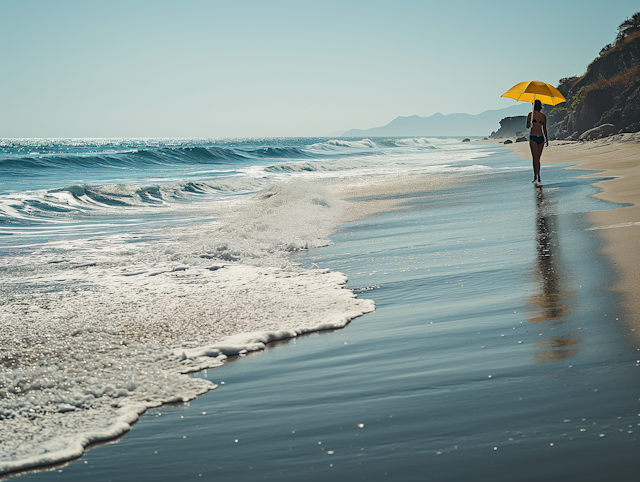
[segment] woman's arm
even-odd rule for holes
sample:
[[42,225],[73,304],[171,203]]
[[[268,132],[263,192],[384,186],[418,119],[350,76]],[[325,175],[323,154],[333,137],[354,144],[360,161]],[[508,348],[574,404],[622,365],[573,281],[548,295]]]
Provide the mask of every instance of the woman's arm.
[[526,126],[527,129],[530,129],[531,119],[532,114],[530,112],[527,117]]
[[542,125],[544,136],[546,141],[546,145],[548,148],[549,142],[547,130],[546,123],[547,118],[544,116]]

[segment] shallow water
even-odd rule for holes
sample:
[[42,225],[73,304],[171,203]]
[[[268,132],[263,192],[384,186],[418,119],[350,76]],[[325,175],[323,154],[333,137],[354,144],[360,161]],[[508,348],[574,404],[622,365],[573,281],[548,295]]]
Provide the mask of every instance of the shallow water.
[[346,225],[331,237],[335,245],[313,250],[297,258],[305,266],[317,265],[348,274],[350,287],[376,303],[376,312],[354,320],[344,330],[308,335],[229,362],[223,367],[195,375],[214,381],[219,387],[185,405],[152,409],[119,441],[90,450],[80,460],[50,472],[23,474],[25,480],[168,480],[179,479],[353,480],[636,480],[640,398],[638,350],[629,335],[616,295],[609,290],[616,276],[599,253],[599,239],[584,220],[583,210],[613,208],[590,197],[593,180],[575,179],[581,173],[553,165],[542,172],[549,184],[537,191],[516,171],[480,176],[464,188],[404,195],[405,211],[378,215]]
[[0,140],[0,276],[0,473],[61,462],[80,456],[87,444],[112,439],[127,431],[145,410],[165,403],[186,401],[216,387],[214,383],[185,374],[222,365],[228,356],[263,349],[265,343],[323,329],[344,327],[351,319],[374,310],[375,304],[344,289],[345,276],[322,269],[303,269],[292,263],[290,254],[331,243],[325,237],[337,223],[344,203],[323,184],[389,173],[399,176],[418,171],[450,176],[493,169],[476,163],[492,154],[490,148],[453,139],[395,139],[361,140],[300,139],[216,140],[39,140]]

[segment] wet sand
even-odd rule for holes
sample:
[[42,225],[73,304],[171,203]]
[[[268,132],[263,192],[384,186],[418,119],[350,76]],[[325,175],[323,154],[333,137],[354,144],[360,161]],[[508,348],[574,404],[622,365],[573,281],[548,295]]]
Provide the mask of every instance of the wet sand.
[[326,187],[336,196],[344,201],[348,201],[348,207],[343,210],[339,218],[339,225],[360,220],[376,214],[397,212],[409,209],[405,202],[407,196],[428,192],[435,196],[438,192],[448,189],[460,188],[469,183],[469,179],[458,176],[417,172],[412,174],[395,176],[383,175],[371,176],[356,180],[349,178],[338,180],[334,179],[326,182]]
[[[634,134],[622,134],[599,140],[584,142],[552,141],[549,146],[543,151],[542,164],[562,163],[576,163],[575,168],[597,171],[584,177],[598,177],[607,176],[615,179],[597,182],[595,186],[603,190],[594,196],[609,202],[628,204],[628,206],[612,210],[589,212],[589,218],[593,225],[593,229],[598,231],[604,243],[603,251],[619,272],[619,279],[612,288],[623,295],[625,311],[629,314],[627,321],[640,339],[640,292],[637,288],[640,283],[640,252],[638,245],[640,234],[640,133]],[[530,159],[529,143],[522,142],[506,145],[525,159]],[[542,167],[543,184],[546,176]]]

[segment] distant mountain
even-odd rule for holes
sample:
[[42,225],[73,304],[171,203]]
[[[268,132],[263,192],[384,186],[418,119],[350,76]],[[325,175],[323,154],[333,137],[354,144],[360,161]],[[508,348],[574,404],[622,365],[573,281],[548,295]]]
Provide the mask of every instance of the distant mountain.
[[489,110],[476,115],[461,113],[444,115],[440,113],[427,117],[414,116],[398,117],[385,126],[368,129],[352,129],[344,133],[341,137],[381,137],[412,136],[488,136],[499,127],[499,121],[505,117],[510,116],[524,115],[531,110],[531,103],[517,103],[512,106],[497,110]]

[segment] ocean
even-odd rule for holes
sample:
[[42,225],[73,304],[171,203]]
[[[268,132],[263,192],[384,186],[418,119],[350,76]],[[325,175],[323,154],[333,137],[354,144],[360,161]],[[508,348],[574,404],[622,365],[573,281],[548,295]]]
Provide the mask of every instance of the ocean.
[[615,294],[608,289],[617,276],[599,252],[601,243],[584,216],[589,210],[617,208],[593,197],[593,181],[565,165],[543,166],[543,189],[533,188],[529,164],[499,145],[445,138],[367,139],[286,138],[221,140],[4,140],[0,145],[0,279],[0,474],[46,466],[49,470],[23,473],[21,477],[67,480],[170,480],[184,478],[391,480],[554,480],[573,476],[599,481],[605,474],[624,481],[636,471],[639,388],[637,352]]

